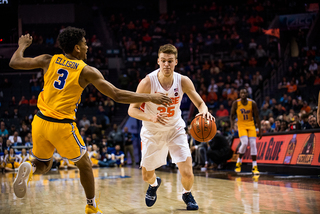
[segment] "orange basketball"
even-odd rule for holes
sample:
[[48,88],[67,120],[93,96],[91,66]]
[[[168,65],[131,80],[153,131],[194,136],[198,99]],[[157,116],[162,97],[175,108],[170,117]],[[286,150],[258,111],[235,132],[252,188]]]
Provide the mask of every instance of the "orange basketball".
[[190,128],[190,133],[194,139],[200,142],[209,142],[215,135],[217,130],[215,122],[212,120],[210,120],[204,119],[202,115],[200,116],[195,117],[191,123]]

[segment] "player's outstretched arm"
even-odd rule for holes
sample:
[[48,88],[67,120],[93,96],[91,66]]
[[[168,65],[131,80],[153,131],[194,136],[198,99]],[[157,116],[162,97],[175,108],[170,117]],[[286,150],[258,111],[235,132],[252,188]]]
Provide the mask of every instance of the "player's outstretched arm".
[[232,105],[230,116],[230,121],[231,129],[235,128],[234,127],[234,122],[236,118],[237,103],[237,101],[234,101]]
[[[168,120],[167,114],[163,113],[158,113],[156,114],[158,115],[154,116],[147,114],[140,110],[140,106],[142,105],[142,102],[138,103],[134,103],[130,104],[128,111],[128,113],[131,117],[144,121],[150,121],[155,123],[159,123],[164,125],[167,124]],[[136,91],[137,93],[146,94],[150,94],[151,90],[151,86],[150,79],[148,76],[142,80],[139,84]]]
[[187,94],[190,99],[197,108],[199,112],[198,116],[199,115],[203,115],[203,117],[208,119],[209,120],[215,120],[215,119],[209,112],[207,107],[205,103],[195,89],[195,88],[192,82],[188,77],[184,76],[182,76],[181,79],[182,88],[183,92]]
[[32,43],[32,38],[33,37],[28,34],[20,36],[18,44],[19,46],[18,48],[13,55],[10,61],[9,66],[14,69],[25,70],[29,70],[33,69],[40,68],[44,69],[44,73],[46,71],[50,63],[52,56],[47,54],[40,55],[36,57],[32,58],[23,57],[25,49],[31,45]]
[[81,74],[81,79],[85,79],[85,85],[91,83],[102,93],[107,96],[111,98],[115,101],[121,103],[127,103],[125,104],[135,103],[152,102],[157,104],[161,104],[165,106],[170,105],[170,103],[172,103],[171,99],[163,94],[140,94],[133,92],[125,90],[122,90],[117,88],[109,82],[105,80],[103,76],[99,70],[93,67],[86,65],[88,66],[85,66]]
[[253,101],[252,104],[253,111],[256,123],[257,123],[259,131],[258,135],[259,139],[259,141],[262,137],[261,122],[259,116],[258,109],[257,105],[255,101]]

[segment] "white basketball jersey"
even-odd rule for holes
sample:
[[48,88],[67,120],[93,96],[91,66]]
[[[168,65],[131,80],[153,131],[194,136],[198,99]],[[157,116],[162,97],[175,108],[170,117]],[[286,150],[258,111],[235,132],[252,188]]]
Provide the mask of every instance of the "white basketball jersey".
[[159,68],[148,75],[150,79],[151,85],[151,94],[157,93],[161,93],[165,94],[173,100],[171,105],[167,107],[150,102],[142,103],[141,110],[148,114],[155,116],[158,113],[167,113],[169,121],[165,126],[159,123],[155,123],[148,121],[143,121],[143,126],[149,130],[162,131],[170,130],[170,129],[178,127],[185,128],[185,123],[181,116],[180,106],[183,94],[181,83],[181,75],[175,72],[174,71],[173,78],[174,78],[173,83],[171,87],[168,91],[163,88],[160,83],[158,79],[157,75],[160,70]]

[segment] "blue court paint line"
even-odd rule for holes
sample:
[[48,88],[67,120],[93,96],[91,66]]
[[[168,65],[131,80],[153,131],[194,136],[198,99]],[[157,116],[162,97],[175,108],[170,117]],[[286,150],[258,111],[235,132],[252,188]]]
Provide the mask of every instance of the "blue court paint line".
[[[130,176],[123,176],[117,175],[115,176],[109,176],[95,177],[98,179],[111,179],[126,178],[130,178]],[[78,178],[74,178],[76,179],[49,179],[48,181],[52,182],[53,181],[68,181],[77,180],[81,180]]]

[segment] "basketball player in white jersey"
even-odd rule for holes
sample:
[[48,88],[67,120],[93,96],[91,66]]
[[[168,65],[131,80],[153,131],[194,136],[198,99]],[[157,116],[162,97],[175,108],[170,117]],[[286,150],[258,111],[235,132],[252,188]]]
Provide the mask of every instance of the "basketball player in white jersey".
[[163,107],[159,105],[155,105],[150,102],[131,104],[128,111],[130,116],[143,121],[143,125],[141,131],[142,153],[142,158],[141,163],[143,180],[150,184],[146,194],[146,205],[150,207],[156,202],[157,197],[156,192],[161,183],[161,179],[155,175],[155,169],[166,164],[167,155],[169,150],[173,163],[177,164],[182,177],[181,182],[184,188],[182,197],[187,206],[187,210],[198,210],[198,206],[191,193],[191,189],[194,181],[194,177],[192,167],[192,160],[185,130],[185,123],[181,116],[180,104],[184,93],[186,93],[197,108],[200,114],[209,120],[216,120],[209,112],[206,105],[197,92],[191,80],[187,77],[174,72],[175,67],[178,63],[177,56],[177,50],[172,44],[167,44],[160,47],[158,53],[158,64],[160,68],[152,72],[143,79],[139,84],[137,88],[137,93],[145,93],[149,94],[160,93],[164,93],[173,100],[171,105],[167,107]]

